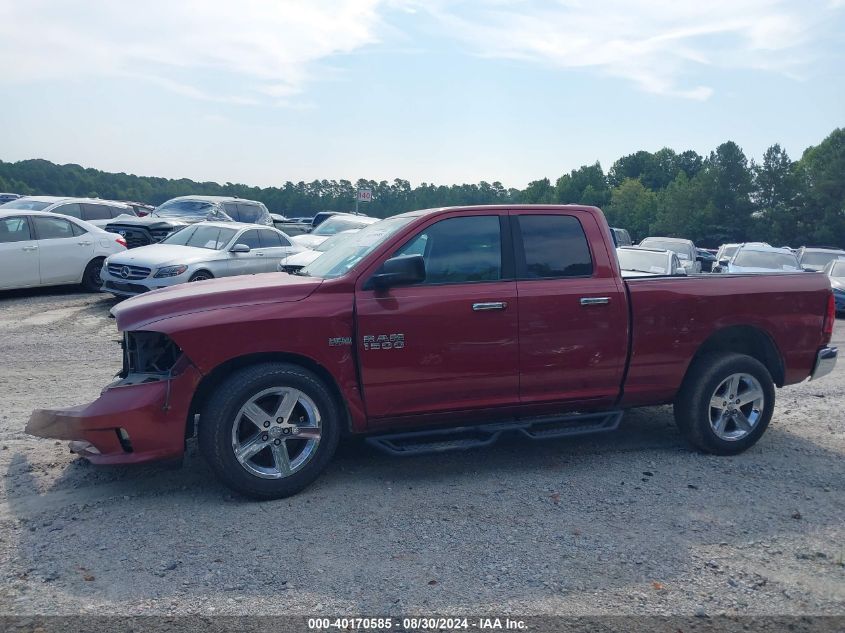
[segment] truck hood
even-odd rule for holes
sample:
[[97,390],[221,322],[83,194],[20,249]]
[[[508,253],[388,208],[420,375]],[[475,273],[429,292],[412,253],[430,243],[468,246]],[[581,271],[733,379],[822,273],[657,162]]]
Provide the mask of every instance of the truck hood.
[[125,265],[141,266],[153,269],[169,265],[189,265],[214,260],[225,259],[229,253],[210,249],[173,244],[167,244],[157,243],[128,250],[110,258],[107,263]]
[[124,331],[141,329],[156,321],[182,315],[238,306],[291,302],[301,300],[309,296],[324,281],[319,278],[294,276],[283,273],[265,273],[261,274],[230,277],[177,285],[136,296],[118,304],[110,311],[116,318],[118,330]]

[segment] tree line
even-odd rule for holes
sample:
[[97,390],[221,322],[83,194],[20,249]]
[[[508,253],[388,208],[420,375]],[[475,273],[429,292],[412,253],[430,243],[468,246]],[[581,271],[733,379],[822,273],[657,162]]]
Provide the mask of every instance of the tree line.
[[585,165],[559,177],[554,183],[548,177],[530,182],[525,189],[505,188],[501,182],[453,185],[421,184],[413,188],[408,180],[379,181],[319,180],[262,188],[232,183],[200,182],[105,172],[73,164],[59,165],[39,159],[0,163],[0,190],[32,195],[61,195],[137,201],[159,204],[170,198],[190,194],[236,196],[263,201],[271,211],[292,217],[307,216],[322,210],[352,211],[356,189],[370,188],[374,200],[361,208],[373,217],[386,217],[409,210],[452,205],[515,203],[580,203],[602,207],[611,225],[627,228],[635,240],[651,235],[686,237],[703,246],[750,240],[795,246],[805,244],[845,246],[845,129],[836,129],[818,145],[806,149],[799,160],[792,160],[780,144],[771,145],[759,163],[748,159],[736,142],[726,141],[705,157],[691,150],[678,153],[668,147],[655,152],[641,151],[619,158],[605,174],[600,164]]

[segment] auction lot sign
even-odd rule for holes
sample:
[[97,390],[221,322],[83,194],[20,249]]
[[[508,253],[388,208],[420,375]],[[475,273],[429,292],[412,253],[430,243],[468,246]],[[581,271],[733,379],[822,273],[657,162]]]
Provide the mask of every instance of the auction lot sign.
[[101,633],[113,631],[132,631],[138,633],[201,633],[307,633],[311,631],[343,631],[356,632],[379,631],[523,631],[549,633],[569,632],[600,633],[702,633],[707,632],[750,633],[840,633],[845,630],[845,616],[730,616],[708,615],[668,617],[648,616],[598,616],[586,617],[497,615],[455,616],[417,614],[401,616],[337,616],[331,615],[297,616],[127,616],[0,616],[0,631],[14,631],[24,633]]

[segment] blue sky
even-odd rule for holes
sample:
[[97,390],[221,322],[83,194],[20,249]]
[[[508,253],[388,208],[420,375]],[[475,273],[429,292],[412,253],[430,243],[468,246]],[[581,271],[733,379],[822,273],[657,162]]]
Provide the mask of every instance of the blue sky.
[[374,178],[444,183],[495,181],[518,187],[543,176],[551,178],[598,159],[606,170],[621,155],[664,147],[706,153],[727,139],[737,141],[751,158],[778,141],[795,158],[845,121],[845,0],[712,0],[708,3],[661,0],[458,1],[432,0],[259,0],[120,3],[109,0],[0,0],[0,160],[44,158],[112,171],[268,186],[291,180]]

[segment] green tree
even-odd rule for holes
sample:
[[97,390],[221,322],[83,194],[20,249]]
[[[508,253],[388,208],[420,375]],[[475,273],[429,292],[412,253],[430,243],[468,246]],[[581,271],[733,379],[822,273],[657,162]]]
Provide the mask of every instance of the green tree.
[[644,186],[637,178],[627,178],[620,184],[612,189],[610,202],[605,211],[608,221],[612,225],[626,228],[634,240],[638,241],[648,236],[649,228],[656,218],[657,210],[657,194]]

